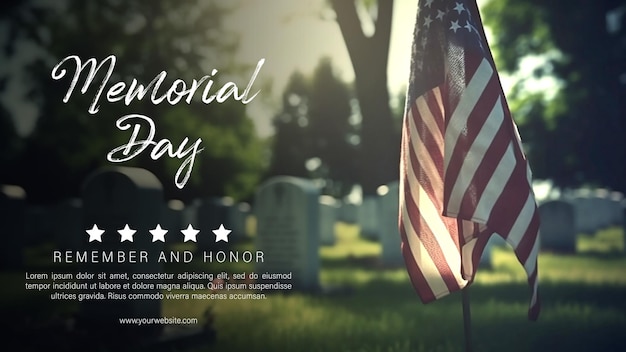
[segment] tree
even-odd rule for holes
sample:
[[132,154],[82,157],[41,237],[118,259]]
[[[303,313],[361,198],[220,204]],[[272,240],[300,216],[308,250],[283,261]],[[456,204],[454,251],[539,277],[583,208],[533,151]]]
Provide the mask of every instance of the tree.
[[331,60],[327,58],[322,58],[314,72],[311,87],[309,109],[309,126],[307,127],[311,146],[310,157],[319,159],[320,163],[316,171],[316,177],[327,180],[325,192],[334,196],[344,196],[350,191],[357,178],[354,172],[358,164],[356,160],[359,137],[356,130],[356,121],[351,120],[353,113],[351,105],[351,93],[347,85],[334,74]]
[[398,175],[399,155],[398,150],[399,140],[395,139],[394,126],[389,100],[389,94],[387,86],[387,65],[390,39],[393,1],[389,0],[363,3],[358,2],[362,6],[368,5],[375,28],[371,37],[365,34],[357,12],[357,0],[331,0],[330,3],[336,14],[336,20],[339,25],[351,59],[355,74],[355,87],[362,117],[360,155],[359,162],[360,168],[358,172],[364,194],[375,194],[377,187],[397,179]]
[[538,94],[530,90],[527,83],[521,82],[509,97],[512,109],[520,123],[522,137],[530,145],[529,156],[537,177],[553,178],[560,186],[577,186],[587,183],[626,191],[626,140],[625,105],[626,93],[624,76],[626,72],[626,8],[619,0],[556,2],[517,0],[489,1],[484,8],[483,14],[486,22],[493,30],[495,41],[492,45],[500,68],[508,72],[519,72],[528,61],[527,57],[544,58],[545,63],[534,71],[529,82],[536,82],[537,78],[552,76],[560,83],[555,94]]
[[10,179],[10,170],[12,170],[14,166],[13,165],[19,149],[19,140],[9,114],[4,107],[0,103],[0,165],[3,165],[2,170],[0,172],[0,184],[5,183],[15,183],[15,180]]
[[298,72],[294,72],[290,77],[282,96],[282,111],[275,116],[273,122],[275,129],[275,134],[273,137],[273,141],[271,161],[268,171],[268,175],[272,176],[281,175],[288,175],[300,177],[308,177],[309,174],[305,166],[309,154],[305,128],[309,123],[308,111],[309,85],[305,76]]
[[348,193],[356,181],[354,170],[355,169],[359,135],[357,129],[358,120],[352,108],[353,99],[349,86],[335,75],[330,58],[322,58],[310,79],[298,72],[292,74],[283,94],[283,109],[274,119],[275,132],[271,164],[269,170],[269,175],[290,175],[322,180],[325,184],[322,190],[323,193],[339,197]]

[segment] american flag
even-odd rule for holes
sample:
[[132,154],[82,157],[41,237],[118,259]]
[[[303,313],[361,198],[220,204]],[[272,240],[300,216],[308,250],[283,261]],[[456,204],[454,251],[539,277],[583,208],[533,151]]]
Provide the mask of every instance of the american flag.
[[400,171],[400,195],[399,228],[402,240],[402,252],[411,281],[424,304],[466,287],[473,281],[481,254],[489,238],[494,234],[500,235],[512,246],[518,259],[526,271],[531,291],[529,319],[536,320],[539,312],[537,269],[539,218],[531,184],[531,172],[523,151],[517,128],[511,117],[485,36],[475,0],[421,0],[419,4],[411,60],[411,73],[403,126]]

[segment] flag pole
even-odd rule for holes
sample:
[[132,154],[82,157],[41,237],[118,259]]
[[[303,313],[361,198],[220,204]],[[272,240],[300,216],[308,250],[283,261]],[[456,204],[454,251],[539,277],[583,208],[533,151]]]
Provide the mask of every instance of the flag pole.
[[463,320],[464,330],[465,348],[465,352],[472,352],[471,326],[470,298],[469,295],[469,285],[462,289],[462,300]]

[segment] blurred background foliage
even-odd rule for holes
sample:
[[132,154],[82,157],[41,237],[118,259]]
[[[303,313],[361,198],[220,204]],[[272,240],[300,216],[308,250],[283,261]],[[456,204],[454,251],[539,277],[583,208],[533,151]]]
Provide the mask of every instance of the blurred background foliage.
[[626,109],[626,4],[620,0],[580,1],[503,0],[486,2],[481,15],[493,35],[492,49],[501,72],[512,75],[515,83],[508,97],[514,115],[519,124],[536,177],[554,180],[558,186],[575,187],[585,184],[612,188],[626,192],[626,123],[625,119]]

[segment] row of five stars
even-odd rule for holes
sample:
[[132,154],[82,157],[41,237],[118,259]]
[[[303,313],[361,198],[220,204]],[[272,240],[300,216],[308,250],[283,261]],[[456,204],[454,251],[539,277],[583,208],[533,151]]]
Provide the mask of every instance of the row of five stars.
[[[89,236],[89,242],[102,242],[102,236],[105,231],[100,229],[95,223],[92,228],[85,231]],[[137,231],[130,228],[127,223],[124,228],[116,231],[121,237],[119,242],[126,242],[124,241],[132,242],[134,241],[133,236]],[[155,228],[149,231],[152,236],[152,242],[165,242],[165,236],[168,230],[162,228],[159,223]],[[196,229],[195,230],[190,223],[187,228],[180,231],[184,236],[184,242],[198,242],[196,237],[200,231]],[[228,236],[231,231],[227,229],[221,224],[219,228],[211,231],[216,235],[215,242],[223,241],[228,243]]]

